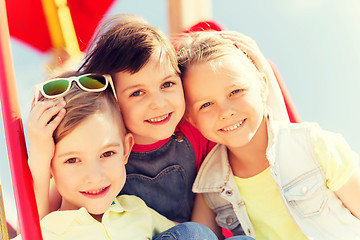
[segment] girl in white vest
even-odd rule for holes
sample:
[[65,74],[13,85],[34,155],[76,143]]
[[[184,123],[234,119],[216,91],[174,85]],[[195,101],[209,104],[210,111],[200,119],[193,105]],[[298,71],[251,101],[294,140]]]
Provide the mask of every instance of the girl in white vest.
[[231,230],[234,235],[244,234],[259,239],[321,239],[325,240],[336,239],[360,239],[360,176],[358,155],[352,151],[341,135],[322,130],[316,123],[293,123],[273,119],[279,116],[270,101],[280,93],[274,90],[274,78],[263,73],[264,66],[256,66],[256,58],[263,57],[254,42],[249,38],[239,34],[225,37],[226,33],[203,32],[183,39],[178,48],[178,60],[181,71],[187,106],[187,118],[209,140],[219,143],[208,155],[201,167],[193,186],[193,191],[198,192],[192,220],[208,225],[221,239],[221,227]]

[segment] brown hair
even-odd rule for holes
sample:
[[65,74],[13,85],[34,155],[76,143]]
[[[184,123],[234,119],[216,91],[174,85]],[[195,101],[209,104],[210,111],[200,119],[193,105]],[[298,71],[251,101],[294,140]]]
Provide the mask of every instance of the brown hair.
[[118,72],[128,71],[133,74],[139,71],[149,60],[155,50],[161,50],[161,54],[165,54],[170,64],[177,73],[178,71],[177,60],[175,51],[171,43],[164,34],[157,28],[150,25],[142,18],[135,15],[125,14],[119,14],[103,22],[99,27],[96,35],[89,47],[88,52],[79,70],[83,72],[93,72],[113,75]]
[[[115,99],[113,91],[110,89],[110,85],[105,91],[99,92],[88,92],[80,89],[74,81],[70,89],[66,94],[60,97],[63,97],[66,103],[65,110],[66,108],[66,113],[63,119],[54,132],[53,136],[55,144],[59,142],[63,138],[88,117],[96,113],[109,111],[116,118],[119,125],[119,129],[125,134],[126,133],[124,125],[118,104],[117,100]],[[79,73],[69,72],[57,77],[67,77],[80,75]],[[46,99],[44,96],[40,96],[39,101]]]
[[[181,79],[185,75],[188,69],[193,65],[211,61],[223,57],[227,55],[234,55],[245,56],[244,52],[240,49],[235,46],[233,41],[228,40],[223,38],[218,32],[206,31],[201,32],[193,33],[185,35],[179,40],[178,47],[177,55],[178,59],[178,65],[181,72]],[[252,66],[256,68],[254,64],[249,60]]]

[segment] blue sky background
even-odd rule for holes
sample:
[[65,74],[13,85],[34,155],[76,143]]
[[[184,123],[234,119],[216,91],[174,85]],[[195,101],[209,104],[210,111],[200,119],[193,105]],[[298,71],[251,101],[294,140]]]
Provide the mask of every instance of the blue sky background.
[[[360,153],[360,127],[357,121],[360,119],[359,107],[360,99],[360,43],[360,2],[356,0],[274,0],[270,1],[248,0],[212,0],[213,19],[222,24],[226,29],[239,31],[251,37],[256,41],[266,57],[272,60],[278,67],[303,120],[318,122],[322,128],[343,134],[351,146],[356,152]],[[33,93],[33,85],[42,80],[46,77],[45,67],[51,56],[47,54],[42,54],[12,38],[11,42],[20,104],[23,119],[27,118]],[[121,13],[133,13],[145,17],[151,24],[160,28],[168,35],[168,16],[166,0],[122,0],[115,3],[108,14]],[[3,125],[0,123],[0,174],[8,222],[16,223],[16,216],[6,149]]]

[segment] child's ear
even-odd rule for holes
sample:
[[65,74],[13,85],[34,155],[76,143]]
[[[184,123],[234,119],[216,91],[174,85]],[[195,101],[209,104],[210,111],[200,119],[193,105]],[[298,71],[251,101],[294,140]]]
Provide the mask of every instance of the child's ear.
[[128,160],[129,156],[131,152],[131,150],[134,144],[134,138],[132,134],[131,133],[127,133],[124,138],[123,144],[124,154],[124,164],[126,164]]

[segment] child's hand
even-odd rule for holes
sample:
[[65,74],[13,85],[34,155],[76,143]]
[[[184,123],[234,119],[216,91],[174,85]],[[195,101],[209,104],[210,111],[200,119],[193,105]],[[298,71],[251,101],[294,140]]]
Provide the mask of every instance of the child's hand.
[[249,37],[237,32],[231,31],[223,31],[219,33],[223,38],[233,41],[235,46],[243,51],[252,61],[258,70],[260,72],[264,74],[267,79],[267,86],[268,90],[267,105],[271,110],[273,118],[277,120],[289,121],[288,114],[285,105],[284,99],[282,94],[277,80],[273,70],[269,62],[262,53],[258,47],[255,41]]
[[30,154],[29,152],[28,164],[32,175],[34,189],[38,210],[40,220],[50,212],[49,197],[51,170],[51,161],[55,152],[55,144],[53,138],[53,133],[56,128],[64,117],[66,111],[64,108],[66,102],[62,99],[54,101],[50,100],[36,103],[31,110],[27,122],[27,129]]
[[30,152],[29,155],[29,160],[28,164],[33,175],[34,175],[34,171],[39,171],[46,169],[47,174],[50,174],[50,162],[54,155],[55,149],[55,145],[53,139],[53,133],[56,128],[59,124],[65,115],[65,111],[64,107],[66,103],[62,98],[58,100],[54,101],[49,100],[36,103],[32,108],[29,115],[27,122],[27,127],[29,147]]
[[251,38],[240,33],[233,31],[223,31],[219,34],[224,38],[233,41],[235,46],[240,49],[252,60],[256,67],[259,71],[260,72],[264,73],[268,79],[272,78],[276,78],[275,77],[274,73],[269,63],[260,50],[255,41]]

